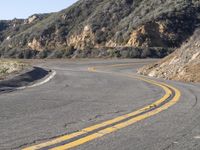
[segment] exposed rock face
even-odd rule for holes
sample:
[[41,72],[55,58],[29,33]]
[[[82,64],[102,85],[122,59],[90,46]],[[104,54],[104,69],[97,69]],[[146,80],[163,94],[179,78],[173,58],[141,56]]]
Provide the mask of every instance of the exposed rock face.
[[28,43],[28,45],[31,49],[41,51],[43,50],[43,46],[42,46],[41,42],[34,38],[31,42]]
[[166,45],[164,40],[169,38],[165,37],[168,33],[165,33],[166,28],[163,23],[162,25],[160,22],[151,22],[144,25],[143,25],[137,29],[133,31],[127,44],[127,46],[144,47],[150,47],[154,46],[159,47],[165,47]]
[[186,42],[182,45],[180,49],[176,50],[174,53],[167,57],[163,60],[155,64],[150,65],[143,68],[138,71],[142,74],[161,78],[178,80],[194,82],[200,82],[200,33],[200,28],[195,31],[194,35],[190,38],[188,42]]
[[111,40],[107,42],[106,42],[105,46],[108,47],[115,47],[120,46],[120,45],[112,40]]
[[34,15],[30,17],[24,22],[30,24],[34,22],[38,17],[35,15]]
[[94,47],[95,45],[94,39],[95,37],[94,33],[92,31],[91,27],[88,25],[87,24],[84,28],[82,33],[78,35],[73,35],[67,39],[67,42],[69,46],[72,46],[76,48],[77,49],[81,49],[82,51],[85,47],[90,46]]

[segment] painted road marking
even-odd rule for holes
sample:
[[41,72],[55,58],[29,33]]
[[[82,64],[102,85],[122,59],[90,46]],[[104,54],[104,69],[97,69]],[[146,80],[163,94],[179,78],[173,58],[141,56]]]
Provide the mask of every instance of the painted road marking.
[[49,77],[42,81],[34,84],[32,85],[26,86],[15,88],[15,89],[19,90],[23,90],[23,89],[36,87],[44,84],[48,82],[52,79],[53,79],[56,74],[56,71],[53,70],[51,75]]
[[[151,84],[156,85],[160,87],[165,91],[165,95],[163,97],[152,104],[131,113],[123,115],[113,119],[106,121],[102,123],[98,124],[92,126],[81,130],[77,132],[59,137],[44,143],[43,143],[23,149],[26,150],[49,149],[54,150],[64,150],[72,148],[93,140],[101,137],[105,135],[126,127],[144,119],[148,118],[158,113],[167,109],[176,103],[180,99],[180,95],[181,95],[180,91],[174,87],[167,84],[151,80],[141,77],[134,76],[130,74],[125,74],[117,73],[118,75],[136,79],[142,80]],[[107,72],[101,71],[97,71],[95,67],[88,68],[88,70],[92,72],[96,72],[109,73]],[[169,99],[172,95],[174,92],[173,98],[168,101],[169,102],[164,103],[167,99]],[[119,66],[125,66],[125,64],[121,64],[117,65],[111,65],[114,67],[121,65]],[[67,141],[72,139],[73,141],[67,143]],[[59,145],[59,143],[61,143],[64,142],[64,144]],[[159,107],[155,107],[158,106],[162,105]],[[165,103],[163,105],[160,104]],[[77,137],[82,136],[79,138]],[[99,66],[102,67],[104,66]]]
[[194,139],[200,139],[200,136],[194,136]]

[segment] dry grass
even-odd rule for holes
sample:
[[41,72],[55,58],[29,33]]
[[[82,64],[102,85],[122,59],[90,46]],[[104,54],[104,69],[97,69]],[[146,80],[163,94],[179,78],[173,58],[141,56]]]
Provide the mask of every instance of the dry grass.
[[17,60],[13,60],[9,59],[10,60],[6,59],[1,59],[0,62],[0,80],[4,78],[8,75],[12,73],[17,73],[25,68],[25,67],[28,66],[23,63]]

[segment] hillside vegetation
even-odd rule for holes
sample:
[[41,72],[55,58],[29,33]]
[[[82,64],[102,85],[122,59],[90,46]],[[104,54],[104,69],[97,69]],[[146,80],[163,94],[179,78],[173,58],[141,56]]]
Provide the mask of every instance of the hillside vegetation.
[[69,58],[76,57],[119,57],[128,58],[163,57],[172,52],[175,48],[180,47],[183,42],[190,37],[199,23],[200,23],[198,15],[200,7],[198,0],[126,0],[80,0],[72,6],[57,13],[33,15],[27,19],[16,19],[8,21],[0,21],[0,57],[25,58],[60,58],[65,57]]

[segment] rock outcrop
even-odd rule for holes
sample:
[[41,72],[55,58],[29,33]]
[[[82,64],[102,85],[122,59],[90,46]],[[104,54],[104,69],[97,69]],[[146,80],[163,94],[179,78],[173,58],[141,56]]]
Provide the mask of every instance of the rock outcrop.
[[165,39],[170,40],[169,36],[167,36],[174,33],[167,33],[167,28],[163,22],[163,24],[159,22],[151,22],[146,24],[145,24],[133,31],[127,44],[127,46],[144,47],[153,47],[151,46],[160,47],[164,47],[168,46],[164,43],[166,42]]
[[74,48],[84,50],[84,48],[89,47],[87,46],[94,47],[95,47],[95,41],[94,43],[95,36],[93,32],[92,31],[91,27],[88,25],[86,25],[83,30],[83,32],[77,35],[73,35],[67,39],[67,43],[69,46],[73,46]]
[[28,43],[28,47],[32,49],[33,50],[41,51],[44,50],[42,45],[41,42],[34,38],[31,42]]

